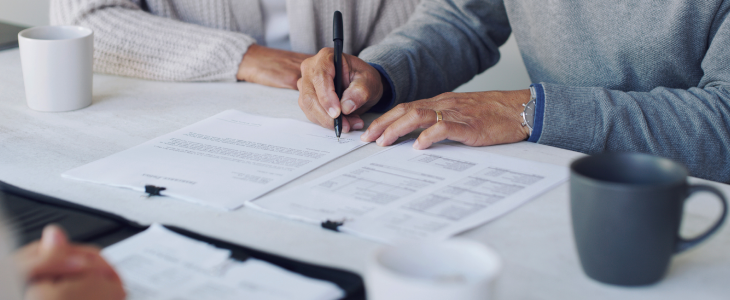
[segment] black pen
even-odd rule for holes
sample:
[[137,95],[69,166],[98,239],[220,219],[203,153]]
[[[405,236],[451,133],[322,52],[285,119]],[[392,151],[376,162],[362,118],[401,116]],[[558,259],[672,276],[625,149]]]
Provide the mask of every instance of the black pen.
[[[335,11],[333,21],[333,33],[334,49],[335,53],[334,57],[335,73],[334,81],[335,91],[339,100],[341,100],[343,92],[342,79],[342,59],[343,37],[343,26],[342,15],[340,11]],[[341,135],[342,127],[342,110],[339,115],[334,120],[334,127],[338,142]]]

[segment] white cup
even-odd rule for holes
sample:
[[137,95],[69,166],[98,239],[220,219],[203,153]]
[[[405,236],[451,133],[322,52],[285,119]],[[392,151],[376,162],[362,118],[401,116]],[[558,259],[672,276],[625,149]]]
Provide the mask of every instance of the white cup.
[[384,248],[376,252],[368,267],[365,277],[366,288],[368,299],[375,300],[415,299],[424,300],[447,299],[474,300],[478,299],[483,300],[493,298],[494,282],[501,268],[501,263],[497,254],[486,246],[475,242],[463,240],[450,240],[441,242],[417,242]]
[[89,106],[92,102],[93,54],[93,31],[87,28],[76,26],[43,26],[23,30],[18,35],[21,59],[27,103],[30,108],[34,110],[48,112],[58,112],[76,110]]

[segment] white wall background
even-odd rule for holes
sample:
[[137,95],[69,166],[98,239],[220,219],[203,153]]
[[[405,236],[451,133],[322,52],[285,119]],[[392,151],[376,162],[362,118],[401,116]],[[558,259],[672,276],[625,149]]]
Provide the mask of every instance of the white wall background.
[[457,88],[454,92],[466,92],[496,90],[512,90],[527,89],[531,83],[530,79],[519,51],[514,37],[510,36],[508,40],[500,49],[501,57],[499,61],[495,66],[476,76],[470,81]]
[[[530,83],[528,75],[516,44],[514,38],[510,37],[506,44],[500,48],[502,57],[497,65],[484,72],[455,90],[455,91],[460,92],[483,91],[488,90],[511,90],[524,89],[528,87]],[[49,4],[50,0],[0,0],[0,21],[3,21],[28,26],[34,26],[47,25],[49,21]]]
[[49,22],[49,6],[50,0],[0,0],[0,21],[27,26],[34,26],[47,25]]

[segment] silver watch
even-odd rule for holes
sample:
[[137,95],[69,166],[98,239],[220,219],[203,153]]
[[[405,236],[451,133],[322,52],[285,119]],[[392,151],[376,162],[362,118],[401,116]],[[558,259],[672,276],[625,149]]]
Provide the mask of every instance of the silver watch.
[[534,87],[530,86],[531,97],[528,103],[522,104],[524,108],[523,112],[520,115],[522,116],[523,120],[522,126],[527,126],[531,132],[529,134],[531,137],[534,126],[535,115],[536,99],[536,95]]

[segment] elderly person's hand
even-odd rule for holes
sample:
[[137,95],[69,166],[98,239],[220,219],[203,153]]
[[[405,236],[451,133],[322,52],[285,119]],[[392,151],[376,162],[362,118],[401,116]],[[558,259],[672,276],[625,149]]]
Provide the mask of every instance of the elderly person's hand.
[[15,257],[16,262],[21,272],[25,276],[27,287],[25,298],[42,300],[51,299],[108,299],[113,300],[125,298],[125,293],[120,278],[110,265],[99,255],[99,249],[89,246],[73,245],[69,243],[65,234],[59,227],[51,225],[44,229],[41,240],[30,244],[19,250]]
[[[413,147],[420,150],[430,147],[433,143],[446,139],[460,142],[470,146],[482,146],[517,142],[526,139],[529,134],[529,127],[522,126],[523,120],[520,114],[524,108],[522,104],[526,104],[529,100],[531,95],[529,89],[516,91],[497,91],[466,93],[444,93],[433,98],[400,104],[371,123],[368,129],[360,138],[364,141],[369,142],[376,141],[378,145],[383,146],[391,145],[400,137],[420,128],[427,128],[419,136]],[[437,110],[442,113],[442,121],[437,122]]]
[[302,64],[302,77],[298,83],[300,93],[299,100],[300,107],[310,121],[326,128],[333,129],[333,119],[343,112],[343,132],[362,129],[364,124],[360,116],[379,101],[383,93],[383,80],[377,70],[357,57],[343,53],[343,84],[344,90],[342,99],[338,99],[334,86],[334,81],[335,70],[333,60],[335,51],[331,48],[324,48],[316,56],[306,59]]
[[254,44],[250,46],[244,55],[239,67],[237,75],[237,79],[269,86],[281,88],[297,89],[297,82],[301,75],[301,62],[312,55],[270,48]]

